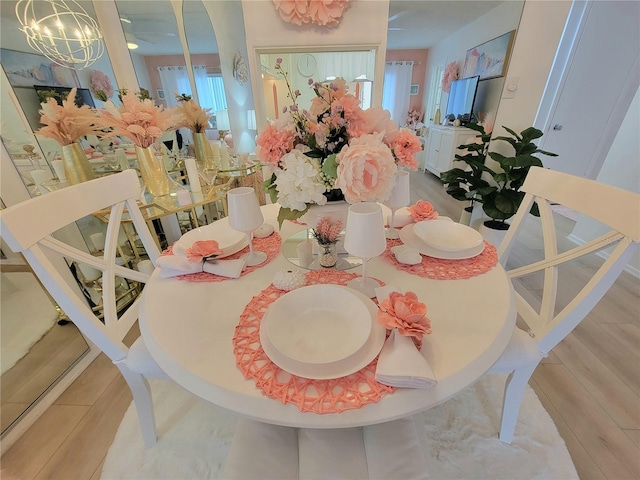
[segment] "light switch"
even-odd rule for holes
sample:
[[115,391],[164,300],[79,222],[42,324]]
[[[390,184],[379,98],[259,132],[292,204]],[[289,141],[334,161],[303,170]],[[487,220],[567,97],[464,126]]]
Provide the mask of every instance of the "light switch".
[[519,77],[507,77],[504,88],[502,98],[514,98],[515,94],[517,90],[519,81]]

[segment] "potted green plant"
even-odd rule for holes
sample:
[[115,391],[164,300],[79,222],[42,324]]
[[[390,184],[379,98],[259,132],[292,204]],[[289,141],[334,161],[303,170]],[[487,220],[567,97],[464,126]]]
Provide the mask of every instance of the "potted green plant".
[[[442,173],[441,182],[447,186],[447,193],[459,200],[468,200],[472,209],[475,202],[482,203],[482,209],[489,219],[484,222],[484,226],[498,230],[505,230],[509,227],[507,220],[515,214],[524,196],[524,192],[520,191],[530,167],[535,166],[543,166],[542,161],[533,154],[556,156],[556,154],[539,149],[533,141],[543,136],[542,131],[530,126],[518,134],[507,127],[503,127],[510,135],[491,138],[480,125],[471,124],[466,127],[479,131],[479,142],[458,147],[467,150],[466,155],[456,155],[456,159],[465,163],[468,167],[464,169],[456,168]],[[507,142],[513,149],[512,156],[507,156],[488,149],[491,141]],[[497,164],[495,169],[487,164],[487,155]],[[535,204],[531,211],[532,215],[540,215]]]

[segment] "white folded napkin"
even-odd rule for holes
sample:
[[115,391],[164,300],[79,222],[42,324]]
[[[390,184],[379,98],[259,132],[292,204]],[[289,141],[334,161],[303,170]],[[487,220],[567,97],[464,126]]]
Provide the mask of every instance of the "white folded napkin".
[[[411,337],[400,335],[395,328],[386,340],[378,359],[375,376],[376,381],[389,386],[411,388],[429,388],[436,385],[437,381],[429,364],[416,347]],[[389,285],[375,289],[379,304],[393,291],[398,291],[396,287]]]
[[403,264],[414,265],[422,263],[422,257],[418,250],[412,247],[405,245],[398,245],[390,249],[398,262]]
[[[414,222],[413,218],[406,208],[397,211],[394,217],[393,226],[397,228],[401,228],[405,226]],[[390,225],[391,219],[391,214],[389,214],[387,218],[387,225]]]
[[171,255],[158,257],[157,265],[160,267],[160,273],[162,278],[168,278],[181,275],[203,272],[205,272],[220,276],[231,278],[239,278],[246,265],[245,259],[225,260],[218,260],[215,262],[204,262],[190,263],[186,257]]

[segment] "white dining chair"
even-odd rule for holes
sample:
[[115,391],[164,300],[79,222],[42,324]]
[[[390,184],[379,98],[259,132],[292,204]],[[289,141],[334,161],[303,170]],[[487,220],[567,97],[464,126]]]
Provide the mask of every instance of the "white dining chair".
[[[125,170],[124,172],[78,184],[15,205],[0,211],[0,236],[13,251],[22,253],[44,286],[70,319],[85,336],[106,354],[119,369],[132,391],[145,445],[149,447],[156,443],[156,431],[150,387],[146,378],[169,379],[151,357],[140,336],[129,349],[122,340],[138,318],[138,304],[140,296],[123,312],[119,312],[116,295],[116,276],[145,284],[151,275],[116,264],[116,258],[119,228],[125,206],[153,266],[160,254],[159,250],[136,203],[140,190],[139,181],[135,170]],[[104,253],[102,257],[94,256],[60,240],[73,236],[55,234],[61,229],[93,213],[106,208],[111,208],[106,234]],[[103,319],[99,318],[73,284],[74,280],[68,267],[73,262],[102,272],[102,294]]]
[[[531,167],[522,189],[526,194],[498,251],[500,263],[507,268],[509,277],[520,284],[523,277],[537,274],[542,277],[541,298],[537,299],[533,292],[516,293],[518,315],[526,325],[523,329],[516,327],[507,348],[488,373],[508,373],[504,394],[499,440],[511,444],[522,399],[527,383],[540,361],[584,319],[610,288],[638,249],[640,238],[640,195],[591,180],[539,167]],[[608,231],[596,239],[561,251],[558,247],[558,237],[553,218],[552,205],[561,205],[600,222]],[[604,261],[590,277],[580,291],[564,305],[558,305],[558,282],[559,266],[597,252],[602,252]],[[535,217],[528,215],[535,201],[539,207],[544,258],[512,269],[507,262],[516,241],[532,242],[532,238],[522,226]]]

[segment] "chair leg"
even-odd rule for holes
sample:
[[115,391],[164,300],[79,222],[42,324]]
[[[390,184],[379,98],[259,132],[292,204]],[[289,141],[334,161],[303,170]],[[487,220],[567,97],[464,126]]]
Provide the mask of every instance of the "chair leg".
[[153,447],[156,443],[157,438],[155,420],[150,385],[144,376],[138,373],[132,372],[128,368],[118,365],[131,390],[139,421],[144,443],[147,448]]
[[512,372],[507,379],[505,387],[503,402],[501,425],[499,436],[500,440],[505,443],[510,444],[512,441],[522,400],[527,383],[538,364],[536,364],[519,369]]

